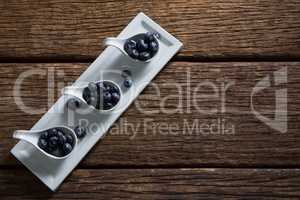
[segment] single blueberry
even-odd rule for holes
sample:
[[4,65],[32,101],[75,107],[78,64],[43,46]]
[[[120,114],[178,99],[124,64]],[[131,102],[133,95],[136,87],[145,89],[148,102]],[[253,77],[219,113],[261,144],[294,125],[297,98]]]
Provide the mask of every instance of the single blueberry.
[[106,102],[104,105],[104,109],[107,110],[111,109],[113,106],[114,105],[110,102]]
[[158,32],[154,32],[152,33],[153,35],[156,39],[160,39],[160,34]]
[[52,136],[49,140],[49,146],[53,148],[57,148],[58,146],[59,140],[57,136]]
[[134,59],[137,59],[139,55],[139,53],[137,49],[129,48],[125,48],[125,50],[130,57]]
[[155,41],[155,37],[153,32],[148,32],[145,34],[145,38],[146,42],[151,43],[149,42]]
[[48,131],[49,136],[47,137],[51,137],[49,138],[56,136],[57,136],[58,130],[55,128],[53,128],[49,130]]
[[126,44],[125,42],[124,49],[127,53],[127,54],[131,54],[131,53],[134,48],[130,47],[127,42]]
[[49,142],[48,145],[46,149],[44,150],[48,153],[53,154],[53,153],[56,149],[58,147],[53,147],[49,145]]
[[139,59],[139,60],[144,61],[146,61],[150,59],[151,57],[150,53],[148,52],[142,52],[141,54],[140,52]]
[[155,41],[154,41],[150,43],[149,47],[152,53],[156,53],[157,52],[159,47],[157,42]]
[[69,154],[73,149],[72,145],[68,143],[66,143],[63,145],[63,149],[64,155],[65,155]]
[[130,56],[135,59],[137,59],[139,57],[139,53],[137,49],[133,49],[132,52],[132,54]]
[[67,134],[66,137],[66,142],[70,144],[73,144],[74,140],[75,139],[71,136],[73,135]]
[[86,134],[86,128],[82,126],[77,126],[76,128],[75,126],[74,132],[75,130],[75,134],[76,134],[78,138],[83,138]]
[[111,99],[111,93],[109,92],[105,92],[103,95],[104,102],[109,102]]
[[146,40],[141,39],[139,41],[138,39],[137,46],[137,50],[140,52],[146,51],[148,48],[148,44],[144,41]]
[[112,95],[112,100],[115,104],[116,103],[120,100],[120,96],[117,92],[113,92],[115,93],[112,93],[111,97]]
[[123,84],[126,88],[130,88],[132,85],[132,80],[130,79],[125,79],[123,83]]
[[81,106],[81,102],[78,100],[74,98],[70,99],[69,99],[67,103],[67,107],[72,110],[74,110],[80,107]]
[[128,40],[126,43],[129,48],[134,48],[132,49],[136,48],[136,41],[132,40]]
[[38,142],[38,145],[41,149],[46,150],[48,146],[48,143],[46,139],[40,138]]
[[59,144],[62,145],[67,142],[67,139],[63,132],[59,131],[58,132],[58,136]]
[[119,92],[119,90],[117,86],[115,85],[111,85],[109,92],[112,93]]
[[104,93],[107,92],[109,92],[111,89],[111,85],[108,83],[105,84],[105,89]]
[[46,131],[42,133],[41,134],[40,138],[43,139],[47,140],[49,136],[48,132]]

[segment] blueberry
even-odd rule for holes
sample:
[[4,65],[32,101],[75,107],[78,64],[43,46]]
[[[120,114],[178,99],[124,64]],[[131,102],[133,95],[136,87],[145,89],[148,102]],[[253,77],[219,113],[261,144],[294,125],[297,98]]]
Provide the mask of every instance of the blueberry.
[[67,142],[67,139],[63,132],[59,131],[58,132],[58,136],[59,144],[62,145]]
[[91,92],[87,86],[85,89],[84,87],[83,94],[83,98],[85,101],[89,101],[88,100],[91,96]]
[[56,136],[57,136],[58,130],[55,128],[53,128],[49,130],[48,131],[49,136],[47,137],[51,137],[49,138]]
[[105,102],[109,102],[111,99],[111,93],[110,92],[106,92],[103,94],[103,98]]
[[49,144],[45,150],[47,152],[51,154],[53,154],[53,153],[56,149],[56,147],[53,147],[51,146]]
[[141,39],[139,41],[138,39],[137,46],[137,50],[140,52],[146,51],[148,48],[148,44],[144,41],[146,40]]
[[88,88],[92,94],[92,92],[95,92],[97,91],[97,85],[95,83],[91,82],[88,84]]
[[109,83],[106,82],[104,83],[105,89],[104,93],[105,92],[109,92],[111,89],[111,85]]
[[69,134],[67,134],[66,137],[66,142],[70,144],[73,144],[74,140],[74,138]]
[[42,133],[41,134],[40,138],[43,139],[47,140],[49,136],[48,132],[46,131]]
[[125,45],[127,45],[128,48],[132,48],[132,49],[136,48],[136,41],[132,40],[128,40]]
[[131,58],[136,59],[139,57],[139,53],[137,49],[131,49],[131,48],[127,50],[126,51]]
[[120,100],[120,95],[118,93],[114,92],[115,93],[112,93],[111,97],[112,95],[112,101],[116,103]]
[[154,41],[150,43],[149,47],[151,51],[151,52],[156,53],[157,52],[159,47],[157,42]]
[[38,142],[38,145],[41,149],[46,150],[48,146],[47,140],[42,138],[40,138]]
[[139,59],[139,60],[144,61],[146,61],[150,59],[151,57],[150,53],[148,52],[142,52],[141,54],[140,52]]
[[146,42],[151,43],[149,42],[155,41],[155,37],[153,33],[152,32],[148,32],[145,34],[145,38]]
[[77,135],[78,138],[83,138],[86,134],[86,128],[82,126],[77,126],[74,130],[76,135]]
[[63,149],[64,155],[65,155],[69,154],[73,149],[72,145],[68,143],[66,143],[63,145]]
[[80,107],[81,106],[81,102],[78,100],[74,98],[70,99],[69,99],[67,103],[67,107],[72,110],[74,110]]
[[104,106],[104,109],[107,110],[111,109],[113,106],[114,105],[110,102],[106,102]]
[[160,39],[160,34],[158,32],[154,32],[152,33],[153,35],[156,39]]
[[49,140],[48,142],[50,147],[55,148],[59,147],[58,146],[59,140],[57,136],[52,136]]
[[130,79],[125,79],[123,83],[123,84],[126,88],[130,88],[132,85],[132,80]]
[[111,85],[109,92],[112,93],[118,92],[119,90],[117,86],[113,85]]
[[134,49],[132,51],[132,56],[135,60],[136,59],[139,57],[139,53],[138,50]]

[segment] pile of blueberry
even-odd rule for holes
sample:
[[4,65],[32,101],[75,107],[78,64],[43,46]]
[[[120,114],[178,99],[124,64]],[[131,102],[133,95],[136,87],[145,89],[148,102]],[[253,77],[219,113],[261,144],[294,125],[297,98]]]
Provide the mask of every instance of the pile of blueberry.
[[75,143],[75,139],[72,135],[65,133],[61,130],[56,128],[52,128],[42,133],[39,138],[38,142],[38,146],[45,151],[50,154],[58,157],[62,157],[67,155],[73,150]]
[[88,87],[84,88],[83,93],[83,98],[87,103],[88,104],[100,110],[109,110],[116,106],[120,99],[120,91],[118,87],[113,83],[108,81],[100,81],[102,82],[94,83],[92,82],[88,84]]
[[159,44],[157,40],[159,37],[158,33],[146,32],[148,33],[139,34],[134,36],[130,38],[125,42],[124,49],[131,58],[142,61],[146,61],[150,59],[157,53],[159,48]]

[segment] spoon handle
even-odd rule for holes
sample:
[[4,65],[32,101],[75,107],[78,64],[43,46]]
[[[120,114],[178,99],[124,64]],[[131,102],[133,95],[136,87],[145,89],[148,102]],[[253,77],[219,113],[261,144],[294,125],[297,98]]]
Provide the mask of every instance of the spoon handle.
[[31,143],[32,143],[32,138],[31,140],[32,136],[30,134],[31,131],[25,130],[16,130],[13,134],[13,138],[22,140],[27,141]]
[[123,52],[124,50],[124,43],[125,43],[123,39],[120,39],[112,37],[109,37],[105,39],[103,43],[105,47],[106,46],[113,46],[117,48]]
[[71,86],[68,86],[64,87],[61,91],[62,95],[63,94],[73,95],[74,97],[74,91],[77,89],[75,87]]
[[81,101],[85,103],[86,102],[83,98],[82,96],[83,88],[83,87],[72,86],[68,86],[64,88],[61,91],[62,94],[65,95],[70,95],[77,98]]

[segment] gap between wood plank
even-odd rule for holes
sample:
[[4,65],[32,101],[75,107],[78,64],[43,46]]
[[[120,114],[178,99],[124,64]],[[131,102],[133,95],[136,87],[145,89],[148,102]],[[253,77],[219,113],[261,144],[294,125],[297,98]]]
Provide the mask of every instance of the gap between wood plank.
[[[190,56],[175,56],[172,60],[171,58],[170,62],[223,62],[300,62],[300,57],[296,56],[237,56],[231,55],[233,56],[212,56],[214,57],[200,56],[196,57]],[[66,57],[44,58],[33,57],[23,58],[1,57],[0,59],[0,63],[89,63],[93,62],[96,58],[90,57],[81,57],[83,56],[70,57],[66,56]]]
[[[251,169],[300,169],[300,165],[284,165],[280,166],[266,165],[243,165],[237,166],[223,165],[225,166],[217,165],[209,165],[203,164],[205,165],[152,165],[100,165],[95,165],[91,166],[85,165],[80,165],[78,166],[73,170],[78,169],[99,169],[103,170],[110,169],[183,169],[181,168],[188,169],[240,169],[246,169],[244,170]],[[0,165],[0,170],[22,169],[28,169],[22,165]]]

